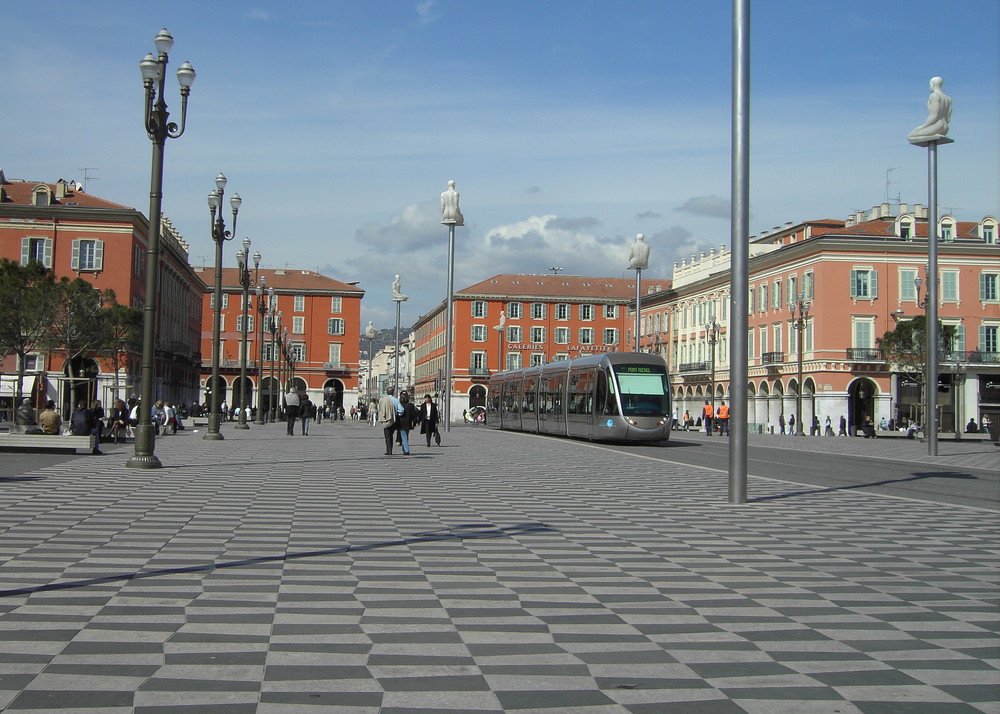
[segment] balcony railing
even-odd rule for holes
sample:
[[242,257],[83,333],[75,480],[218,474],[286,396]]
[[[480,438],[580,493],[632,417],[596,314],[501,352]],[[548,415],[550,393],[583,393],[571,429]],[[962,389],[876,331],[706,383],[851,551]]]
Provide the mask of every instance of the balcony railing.
[[761,364],[780,364],[784,362],[784,352],[779,351],[764,352],[761,357]]
[[846,351],[846,357],[848,361],[869,362],[881,362],[885,361],[885,357],[882,351],[877,348],[848,348]]
[[469,368],[469,375],[480,375],[485,376],[491,374],[487,367],[476,367],[474,366]]
[[696,362],[680,363],[678,372],[705,372],[709,370],[709,363],[705,361]]

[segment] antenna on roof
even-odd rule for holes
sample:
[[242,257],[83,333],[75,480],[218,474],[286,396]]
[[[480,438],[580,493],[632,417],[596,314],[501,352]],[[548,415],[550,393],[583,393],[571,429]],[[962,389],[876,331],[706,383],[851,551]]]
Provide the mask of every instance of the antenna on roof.
[[98,169],[95,167],[87,167],[83,168],[79,168],[76,170],[83,171],[83,190],[86,194],[88,192],[87,185],[89,180],[101,180],[98,178],[89,176],[88,172],[96,170]]
[[551,266],[547,269],[551,271],[555,275],[556,275],[561,271],[565,269],[562,267],[557,267]]
[[[890,200],[890,193],[891,173],[902,167],[894,167],[886,169],[886,178],[885,201],[887,204]],[[897,205],[900,201],[900,194],[897,192],[896,201]]]

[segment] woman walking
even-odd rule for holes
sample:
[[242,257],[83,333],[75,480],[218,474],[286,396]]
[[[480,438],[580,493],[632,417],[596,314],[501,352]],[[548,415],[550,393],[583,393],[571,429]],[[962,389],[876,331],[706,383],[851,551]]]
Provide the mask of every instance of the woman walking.
[[419,407],[418,418],[420,425],[420,433],[425,435],[427,446],[430,448],[432,435],[436,443],[440,447],[440,435],[438,429],[439,414],[436,404],[434,404],[430,394],[425,394],[423,404]]
[[416,421],[417,417],[417,410],[410,401],[408,392],[404,390],[400,394],[399,400],[403,408],[403,412],[398,417],[397,423],[398,431],[404,455],[410,455],[409,438],[409,433]]

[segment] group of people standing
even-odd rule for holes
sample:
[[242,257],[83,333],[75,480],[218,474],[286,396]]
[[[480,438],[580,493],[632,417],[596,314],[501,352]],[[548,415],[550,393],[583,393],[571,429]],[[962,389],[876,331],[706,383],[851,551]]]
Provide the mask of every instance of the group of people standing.
[[411,403],[408,392],[403,389],[397,399],[394,386],[387,386],[384,394],[378,402],[375,411],[379,422],[383,428],[385,440],[385,455],[392,455],[394,442],[400,444],[404,455],[410,455],[409,432],[419,424],[420,432],[426,436],[426,445],[430,448],[432,437],[440,447],[440,434],[438,430],[439,415],[437,406],[429,394],[425,394],[423,402],[419,407]]

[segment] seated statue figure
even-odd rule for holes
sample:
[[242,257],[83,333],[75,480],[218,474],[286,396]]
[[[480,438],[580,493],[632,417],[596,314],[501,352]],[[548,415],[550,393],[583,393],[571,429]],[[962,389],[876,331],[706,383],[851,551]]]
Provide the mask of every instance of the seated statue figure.
[[912,130],[908,136],[909,143],[921,145],[940,140],[947,136],[952,109],[952,99],[941,90],[943,82],[942,77],[933,77],[930,81],[931,94],[928,99],[928,116],[924,123]]

